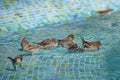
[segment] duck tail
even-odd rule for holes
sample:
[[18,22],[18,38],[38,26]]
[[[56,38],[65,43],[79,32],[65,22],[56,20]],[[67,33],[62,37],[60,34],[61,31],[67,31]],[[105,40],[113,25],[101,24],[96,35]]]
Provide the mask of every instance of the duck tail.
[[81,35],[80,37],[82,41],[82,45],[84,45],[85,40],[84,39]]
[[14,59],[11,57],[7,57],[7,59],[10,59],[13,63]]
[[84,42],[85,43],[89,45],[92,45],[87,41],[85,41],[83,37],[80,36],[81,39],[84,46]]
[[85,41],[83,37],[81,35],[80,37],[83,43]]

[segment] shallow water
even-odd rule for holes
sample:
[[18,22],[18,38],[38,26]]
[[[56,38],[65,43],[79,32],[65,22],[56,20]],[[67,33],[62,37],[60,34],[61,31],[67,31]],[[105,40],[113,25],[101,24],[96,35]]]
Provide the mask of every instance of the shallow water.
[[[35,29],[27,30],[22,32],[10,33],[6,33],[5,35],[1,35],[0,38],[0,80],[119,80],[120,78],[120,27],[120,23],[119,12],[115,13],[114,13],[110,16],[103,17],[97,16],[99,17],[90,17],[84,20],[80,20],[72,21],[67,23],[61,24],[60,23],[52,26],[40,27]],[[59,47],[53,50],[41,50],[34,55],[35,56],[28,55],[24,56],[24,61],[23,63],[24,69],[22,69],[18,67],[17,71],[14,71],[10,61],[6,58],[9,56],[15,57],[21,54],[28,54],[27,52],[23,51],[19,51],[20,47],[20,43],[23,37],[27,37],[30,43],[35,42],[39,42],[45,39],[53,37],[60,39],[64,38],[70,34],[72,34],[71,33],[75,35],[75,40],[78,45],[82,47],[82,43],[79,37],[79,36],[83,36],[86,40],[91,41],[101,41],[102,45],[102,46],[99,51],[86,51],[83,53],[68,53],[68,52],[65,48],[61,48]]]

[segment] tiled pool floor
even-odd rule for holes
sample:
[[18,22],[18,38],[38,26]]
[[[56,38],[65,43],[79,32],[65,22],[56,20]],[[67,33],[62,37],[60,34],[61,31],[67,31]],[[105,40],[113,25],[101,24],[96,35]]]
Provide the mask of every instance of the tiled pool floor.
[[[119,55],[120,49],[120,26],[119,22],[120,20],[119,16],[113,16],[115,15],[111,16],[108,16],[104,18],[99,17],[95,18],[89,18],[86,20],[69,23],[58,25],[57,24],[53,26],[48,27],[43,27],[15,33],[16,34],[8,33],[5,34],[10,34],[8,35],[1,35],[0,40],[0,80],[119,80],[120,74],[120,58],[119,60],[120,54]],[[53,37],[60,39],[61,39],[72,33],[75,35],[75,40],[78,44],[78,45],[82,46],[81,40],[80,40],[79,36],[83,36],[86,40],[93,41],[101,41],[102,45],[101,49],[98,51],[86,51],[83,53],[68,53],[66,49],[64,48],[59,47],[53,50],[41,50],[33,56],[29,55],[24,56],[24,58],[23,65],[24,69],[22,69],[18,67],[16,72],[14,71],[10,61],[6,58],[9,56],[15,57],[21,54],[29,54],[23,51],[19,51],[20,45],[20,43],[23,37],[27,37],[30,42],[39,42],[45,39]]]

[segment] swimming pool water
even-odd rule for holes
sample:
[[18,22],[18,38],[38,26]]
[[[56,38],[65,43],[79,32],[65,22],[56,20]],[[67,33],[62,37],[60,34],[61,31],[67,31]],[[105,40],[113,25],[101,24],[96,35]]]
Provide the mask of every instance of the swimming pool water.
[[[56,24],[51,26],[41,27],[24,31],[13,33],[6,33],[5,35],[1,35],[0,38],[0,80],[120,80],[120,21],[120,13],[118,12],[109,16],[101,17],[100,16],[96,17],[90,17],[84,20],[77,20],[62,24]],[[102,46],[99,51],[86,51],[83,53],[69,53],[66,48],[57,47],[56,49],[50,50],[41,50],[38,52],[33,56],[28,55],[24,56],[24,58],[23,65],[24,69],[22,69],[18,67],[16,72],[14,71],[10,61],[7,58],[8,56],[15,57],[21,54],[28,54],[27,52],[23,51],[19,51],[20,47],[20,43],[23,37],[27,37],[30,43],[35,42],[39,42],[45,39],[54,37],[58,39],[60,39],[64,38],[70,34],[72,34],[71,33],[75,35],[75,40],[78,45],[82,47],[82,43],[80,38],[78,37],[83,36],[86,40],[91,41],[101,41],[102,45]]]

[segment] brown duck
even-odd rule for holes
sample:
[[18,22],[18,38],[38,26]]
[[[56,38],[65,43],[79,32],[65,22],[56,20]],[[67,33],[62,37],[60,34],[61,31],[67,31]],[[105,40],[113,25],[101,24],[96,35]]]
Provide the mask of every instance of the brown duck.
[[94,42],[89,42],[83,39],[85,38],[81,37],[82,42],[83,46],[86,50],[99,50],[101,46],[101,42],[98,41]]
[[105,16],[110,14],[113,10],[114,9],[106,9],[108,10],[99,11],[95,12],[102,16]]
[[52,39],[46,39],[41,42],[40,42],[36,44],[40,46],[40,48],[45,49],[53,49],[57,47],[58,45],[57,40],[54,38],[50,38]]
[[69,34],[71,35],[68,35],[68,37],[61,40],[58,40],[58,45],[64,47],[68,47],[68,45],[74,42],[75,42],[74,39],[75,36],[73,34]]
[[82,48],[79,47],[81,46],[79,46],[75,43],[71,43],[70,45],[69,43],[68,51],[71,52],[84,52]]
[[18,65],[22,68],[23,68],[22,65],[23,57],[24,56],[20,55],[14,58],[10,57],[6,57],[9,59],[10,59],[14,68],[14,70],[18,69],[15,67]]
[[40,47],[38,46],[34,46],[30,44],[29,43],[26,37],[25,36],[21,42],[22,51],[23,50],[33,53],[32,54],[32,55],[38,51],[39,49],[40,51]]

